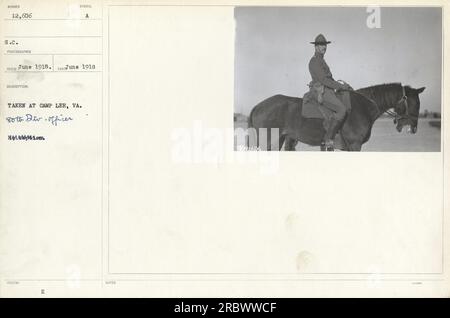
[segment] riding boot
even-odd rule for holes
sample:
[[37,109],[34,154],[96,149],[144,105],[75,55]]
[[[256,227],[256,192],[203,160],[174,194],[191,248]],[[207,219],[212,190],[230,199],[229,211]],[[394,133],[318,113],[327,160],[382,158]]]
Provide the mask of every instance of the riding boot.
[[334,139],[343,121],[339,121],[333,118],[330,121],[330,122],[328,130],[325,135],[325,145],[326,151],[334,151]]
[[325,133],[324,138],[323,147],[324,151],[333,151],[333,140],[331,136],[332,134],[333,127],[335,126],[336,120],[333,118],[332,117],[329,121],[328,128]]

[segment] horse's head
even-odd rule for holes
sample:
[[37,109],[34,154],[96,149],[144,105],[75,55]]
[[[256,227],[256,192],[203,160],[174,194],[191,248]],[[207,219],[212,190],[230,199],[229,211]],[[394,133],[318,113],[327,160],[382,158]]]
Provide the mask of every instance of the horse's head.
[[408,132],[415,133],[417,132],[417,128],[418,120],[420,109],[420,105],[419,94],[425,90],[425,87],[420,88],[418,89],[412,88],[409,86],[405,86],[404,89],[403,95],[394,108],[394,110],[397,115],[394,121],[396,124],[396,128],[398,132],[401,132],[404,126],[409,126]]

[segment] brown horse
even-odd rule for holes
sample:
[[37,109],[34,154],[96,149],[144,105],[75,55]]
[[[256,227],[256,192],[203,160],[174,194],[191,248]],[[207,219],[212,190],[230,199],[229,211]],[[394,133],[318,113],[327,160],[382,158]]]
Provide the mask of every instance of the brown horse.
[[[369,140],[373,124],[383,113],[387,113],[393,117],[397,130],[401,133],[403,126],[409,126],[412,133],[416,133],[420,106],[419,94],[423,92],[425,87],[415,89],[408,86],[403,86],[399,83],[392,83],[373,86],[350,92],[351,102],[352,107],[340,131],[340,144],[339,149],[347,151],[360,151],[363,144]],[[285,143],[285,150],[293,151],[298,141],[312,146],[320,146],[325,133],[323,125],[323,119],[307,118],[302,117],[302,98],[293,97],[282,95],[273,95],[253,107],[248,119],[248,128],[267,128],[269,133],[271,128],[279,129],[279,151]],[[271,150],[270,141],[267,150]]]

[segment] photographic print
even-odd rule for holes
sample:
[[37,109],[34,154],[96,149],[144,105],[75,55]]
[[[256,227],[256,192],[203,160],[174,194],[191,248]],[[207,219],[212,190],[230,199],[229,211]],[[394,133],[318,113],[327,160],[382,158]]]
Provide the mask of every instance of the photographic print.
[[235,150],[337,151],[440,152],[441,141],[442,12],[440,7],[239,7],[235,8],[236,35],[235,48],[235,103],[234,108]]
[[[216,1],[95,0],[87,2],[15,0],[0,4],[1,125],[0,130],[0,297],[181,297],[163,310],[170,312],[237,312],[257,303],[256,311],[275,311],[271,301],[258,302],[235,299],[315,297],[449,297],[449,205],[448,130],[446,126],[448,90],[448,45],[445,31],[450,27],[450,2],[441,0],[411,4],[405,0],[395,1],[396,6],[382,6],[393,1],[352,1],[353,7],[338,2],[332,7],[316,1]],[[208,305],[201,298],[230,298],[229,305]]]

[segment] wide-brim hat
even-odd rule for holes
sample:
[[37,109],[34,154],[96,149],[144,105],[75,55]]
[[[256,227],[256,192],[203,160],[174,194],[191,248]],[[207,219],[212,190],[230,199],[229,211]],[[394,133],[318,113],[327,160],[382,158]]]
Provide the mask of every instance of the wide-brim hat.
[[325,37],[323,36],[325,35],[319,34],[315,39],[315,41],[314,42],[310,42],[311,44],[320,45],[325,45],[331,43],[330,41],[327,41]]

